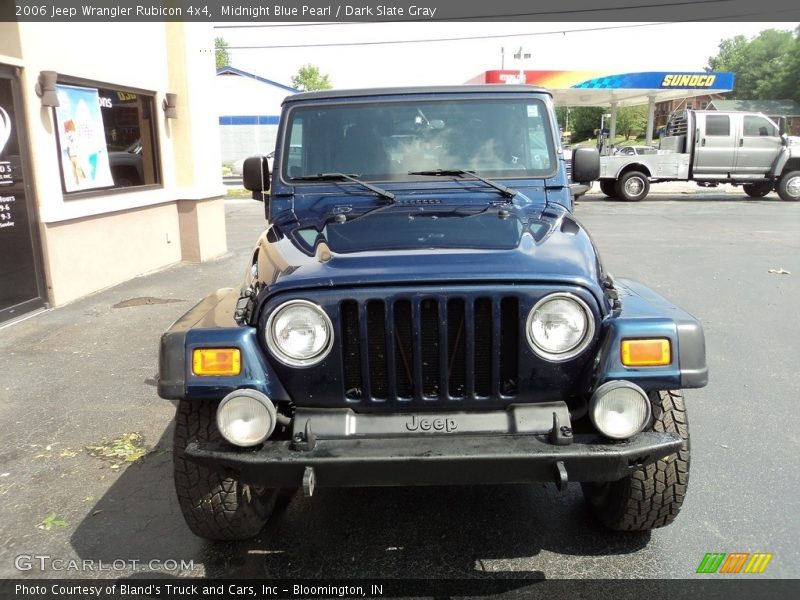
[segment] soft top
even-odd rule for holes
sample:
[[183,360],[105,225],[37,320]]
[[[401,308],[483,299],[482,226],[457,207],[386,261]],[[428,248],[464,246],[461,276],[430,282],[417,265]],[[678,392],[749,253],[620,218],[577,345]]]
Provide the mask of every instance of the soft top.
[[435,94],[484,94],[488,93],[497,94],[543,93],[551,96],[549,91],[537,86],[507,84],[509,85],[493,84],[472,85],[430,86],[408,87],[369,88],[359,89],[334,89],[300,93],[289,96],[283,100],[285,104],[321,99],[356,98],[387,96],[430,95]]

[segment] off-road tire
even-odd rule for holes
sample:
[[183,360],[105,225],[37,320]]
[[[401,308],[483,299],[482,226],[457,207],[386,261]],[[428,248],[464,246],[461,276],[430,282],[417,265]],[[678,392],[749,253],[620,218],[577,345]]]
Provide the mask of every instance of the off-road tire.
[[646,174],[639,171],[630,171],[623,174],[617,181],[614,189],[615,197],[628,201],[639,201],[645,198],[649,192],[650,186],[649,178]]
[[678,433],[683,441],[681,448],[676,454],[636,470],[633,474],[621,480],[609,483],[582,483],[584,495],[592,512],[605,525],[614,530],[644,531],[668,525],[673,521],[679,512],[685,496],[689,477],[690,449],[688,422],[682,395],[679,391],[655,391],[649,393],[652,415],[651,431]]
[[614,198],[616,194],[615,189],[616,182],[611,179],[602,179],[598,182],[602,193],[608,197]]
[[261,531],[274,509],[278,495],[278,489],[259,489],[242,483],[235,479],[207,469],[187,460],[184,456],[184,450],[189,443],[195,441],[210,442],[223,441],[216,426],[215,417],[217,402],[181,400],[177,408],[173,448],[173,464],[175,487],[180,507],[187,524],[193,533],[200,537],[212,540],[242,540],[254,537]]
[[800,171],[791,171],[781,176],[777,186],[777,192],[781,199],[785,201],[796,201],[800,200]]
[[761,198],[765,196],[772,191],[772,186],[769,184],[760,183],[762,184],[747,184],[743,185],[743,190],[748,197],[755,198]]

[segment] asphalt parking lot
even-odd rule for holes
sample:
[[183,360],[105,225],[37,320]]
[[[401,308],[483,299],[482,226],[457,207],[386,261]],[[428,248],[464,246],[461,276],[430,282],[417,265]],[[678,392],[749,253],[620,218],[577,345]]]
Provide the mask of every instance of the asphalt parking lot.
[[[707,335],[710,386],[686,392],[692,436],[692,468],[688,496],[679,519],[669,527],[646,534],[613,534],[595,523],[585,509],[578,484],[561,494],[551,485],[401,489],[318,490],[313,498],[296,497],[257,539],[244,543],[212,545],[192,536],[182,521],[172,487],[171,442],[173,403],[158,398],[155,387],[159,333],[208,291],[238,284],[251,246],[264,223],[261,204],[243,199],[226,205],[230,255],[203,265],[180,265],[140,278],[0,330],[0,577],[109,577],[151,573],[173,576],[460,578],[515,574],[542,577],[691,577],[706,552],[769,552],[775,555],[762,577],[800,577],[800,482],[796,463],[800,450],[798,352],[800,293],[800,205],[781,202],[775,194],[753,202],[740,193],[704,189],[691,193],[675,187],[635,204],[610,201],[594,193],[580,200],[575,213],[590,230],[610,272],[644,282],[702,320]],[[122,445],[118,458],[93,456],[127,433],[142,437],[147,454],[136,463],[118,463],[136,449]],[[94,571],[43,569],[17,557],[44,556],[62,560],[93,561]],[[163,570],[171,561],[192,562],[193,569]]]

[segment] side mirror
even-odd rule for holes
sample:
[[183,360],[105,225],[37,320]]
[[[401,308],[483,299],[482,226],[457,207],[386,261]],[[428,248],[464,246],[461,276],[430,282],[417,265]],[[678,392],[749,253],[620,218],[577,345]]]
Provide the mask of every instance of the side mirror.
[[579,183],[588,183],[598,179],[600,175],[600,156],[597,148],[587,147],[577,147],[573,149],[572,164],[572,180]]
[[242,170],[243,176],[243,184],[244,188],[252,192],[252,198],[263,202],[269,190],[270,184],[270,174],[268,162],[266,156],[256,156],[245,159]]

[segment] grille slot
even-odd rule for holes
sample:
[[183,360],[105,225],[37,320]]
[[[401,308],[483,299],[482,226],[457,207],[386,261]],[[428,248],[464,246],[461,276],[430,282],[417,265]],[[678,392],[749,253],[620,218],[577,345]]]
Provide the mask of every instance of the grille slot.
[[354,301],[346,301],[341,304],[342,336],[342,345],[345,397],[350,400],[362,400],[361,358],[359,336],[358,304]]
[[429,402],[483,398],[514,397],[518,389],[518,347],[520,336],[519,301],[515,296],[497,297],[474,297],[416,296],[412,298],[372,299],[363,302],[348,300],[340,303],[343,380],[346,398],[351,401],[388,402]]

